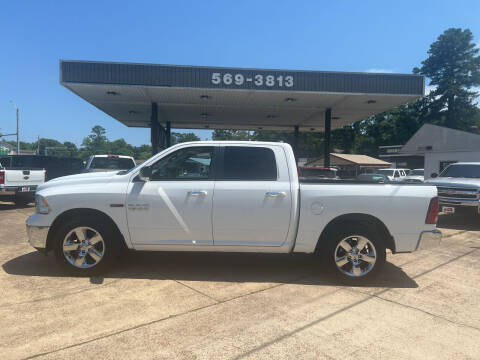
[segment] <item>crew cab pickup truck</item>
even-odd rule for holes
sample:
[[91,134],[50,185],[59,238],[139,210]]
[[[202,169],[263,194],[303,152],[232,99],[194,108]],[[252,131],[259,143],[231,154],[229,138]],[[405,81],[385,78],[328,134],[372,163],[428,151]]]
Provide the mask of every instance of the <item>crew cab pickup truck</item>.
[[348,282],[361,282],[379,272],[385,261],[387,247],[394,253],[407,252],[438,243],[442,234],[435,228],[438,213],[437,192],[435,186],[415,185],[369,184],[349,182],[299,182],[294,154],[289,144],[260,142],[224,142],[211,141],[176,144],[130,170],[114,173],[95,173],[75,175],[52,180],[38,188],[36,196],[36,212],[26,222],[30,245],[44,252],[52,251],[59,262],[65,269],[78,274],[90,274],[104,271],[122,248],[147,251],[202,251],[284,253],[317,253],[332,272]]
[[446,214],[453,214],[457,212],[471,212],[476,214],[480,214],[480,162],[459,162],[450,165],[442,171],[439,176],[437,173],[431,174],[431,178],[425,181],[426,183],[437,186],[439,198],[440,210]]
[[12,200],[18,205],[23,205],[34,201],[34,196],[37,186],[45,182],[46,174],[46,170],[17,169],[19,168],[4,167],[0,162],[0,199],[9,201]]

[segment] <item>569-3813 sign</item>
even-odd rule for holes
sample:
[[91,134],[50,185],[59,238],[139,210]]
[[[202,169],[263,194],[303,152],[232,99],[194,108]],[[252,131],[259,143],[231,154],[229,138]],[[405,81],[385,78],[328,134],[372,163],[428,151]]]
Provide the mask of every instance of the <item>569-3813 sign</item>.
[[285,76],[283,75],[267,75],[257,74],[250,76],[244,76],[243,74],[221,73],[212,73],[211,82],[215,85],[221,85],[219,84],[230,85],[243,86],[248,84],[252,84],[257,87],[293,87],[294,83],[294,78],[290,75]]

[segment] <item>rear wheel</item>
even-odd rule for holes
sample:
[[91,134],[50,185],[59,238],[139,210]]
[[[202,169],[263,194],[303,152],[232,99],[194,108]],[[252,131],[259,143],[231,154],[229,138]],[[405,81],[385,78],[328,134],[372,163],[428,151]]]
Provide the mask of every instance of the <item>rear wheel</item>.
[[108,224],[103,223],[92,217],[88,217],[84,219],[66,221],[55,233],[55,255],[58,263],[67,271],[72,274],[88,276],[98,274],[105,271],[109,267],[120,250],[119,241],[115,241],[116,231]]
[[385,263],[386,259],[386,249],[383,241],[379,236],[374,227],[367,223],[358,223],[337,228],[330,232],[326,245],[322,250],[329,271],[342,281],[351,284],[361,284],[378,275]]

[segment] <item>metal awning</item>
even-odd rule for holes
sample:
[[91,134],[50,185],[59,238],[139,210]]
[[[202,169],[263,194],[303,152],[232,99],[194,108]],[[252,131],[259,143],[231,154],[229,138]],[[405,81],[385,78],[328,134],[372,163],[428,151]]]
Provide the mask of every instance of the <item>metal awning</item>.
[[152,104],[157,104],[159,122],[163,124],[169,122],[173,128],[204,129],[251,129],[292,130],[297,126],[299,131],[324,131],[326,110],[331,108],[331,128],[337,128],[414,100],[424,95],[424,77],[418,75],[278,70],[143,64],[82,61],[60,61],[60,83],[85,100],[129,127],[150,127],[152,122]]

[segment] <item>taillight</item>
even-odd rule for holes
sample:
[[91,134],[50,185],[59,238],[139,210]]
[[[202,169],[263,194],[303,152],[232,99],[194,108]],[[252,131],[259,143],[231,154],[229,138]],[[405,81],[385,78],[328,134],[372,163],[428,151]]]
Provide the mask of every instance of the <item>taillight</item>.
[[438,197],[435,197],[431,199],[428,210],[425,222],[427,224],[436,224],[438,219],[439,207]]
[[3,185],[5,182],[5,173],[4,171],[0,171],[0,185]]

